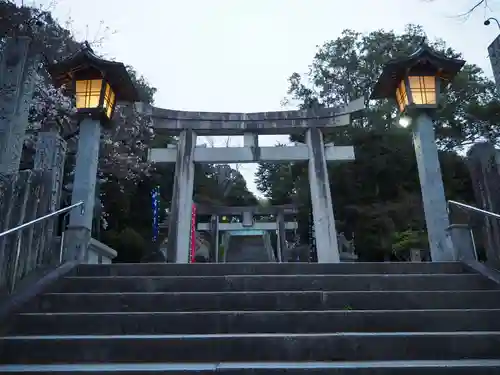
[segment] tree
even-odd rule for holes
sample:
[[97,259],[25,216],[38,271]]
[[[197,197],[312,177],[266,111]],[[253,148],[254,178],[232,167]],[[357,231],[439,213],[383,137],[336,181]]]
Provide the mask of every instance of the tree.
[[[276,164],[270,163],[260,163],[257,171],[255,180],[257,187],[264,195],[268,200],[271,205],[279,205],[292,203],[292,197],[294,196],[295,186],[293,175],[292,165],[283,163]],[[286,146],[278,143],[275,147],[286,147]]]
[[[347,163],[329,165],[330,183],[338,232],[353,233],[358,254],[363,260],[382,260],[391,256],[395,232],[426,230],[413,146],[410,131],[397,125],[397,108],[389,101],[371,102],[366,99],[368,107],[364,118],[355,120],[350,128],[342,129],[325,137],[325,141],[332,141],[339,145],[354,145],[357,160]],[[415,50],[425,35],[421,27],[409,24],[403,34],[380,30],[365,34],[346,29],[340,37],[319,47],[307,74],[293,73],[289,80],[288,101],[297,101],[300,108],[340,106],[370,92],[379,76],[384,63],[390,59],[409,54]],[[478,139],[485,138],[497,143],[500,134],[496,126],[499,104],[494,95],[494,86],[476,65],[467,65],[447,90],[435,123],[447,198],[471,202],[473,196],[467,169],[457,151]],[[302,219],[311,210],[306,165],[293,162],[290,167],[268,164],[260,165],[256,183],[266,197],[275,201],[286,200],[302,203]],[[441,40],[429,42],[433,47],[451,57],[460,57]],[[306,238],[308,220],[299,221],[301,239]],[[303,141],[302,137],[293,137],[292,141]]]
[[[152,188],[161,184],[161,205],[164,209],[170,205],[174,172],[174,165],[150,165],[146,157],[146,149],[152,146],[162,147],[177,141],[173,138],[161,135],[155,136],[150,118],[136,111],[133,105],[118,104],[116,109],[112,127],[105,129],[102,137],[98,172],[100,197],[102,201],[101,221],[105,230],[100,239],[118,250],[120,261],[136,261],[141,258],[141,252],[150,245],[152,216],[150,195]],[[82,46],[73,37],[68,25],[62,26],[55,21],[48,9],[17,5],[12,2],[0,2],[0,50],[5,37],[28,36],[32,39],[32,54],[40,54],[49,62],[60,60],[76,52]],[[78,135],[78,125],[74,120],[75,102],[64,94],[64,90],[55,88],[44,69],[36,71],[36,88],[32,107],[30,111],[28,135],[25,150],[23,165],[28,168],[32,165],[33,148],[38,132],[55,124],[57,130],[68,142],[68,154],[66,166],[66,187],[70,194]],[[197,168],[195,198],[200,201],[216,201],[220,204],[253,204],[257,200],[248,190],[242,175],[227,166],[219,167],[210,166],[206,169]],[[127,66],[128,71],[139,93],[141,101],[153,105],[156,89],[131,67]],[[216,171],[225,171],[224,178],[219,177]],[[104,41],[100,38],[90,43],[94,45]],[[223,189],[220,185],[222,180],[225,184]]]
[[239,206],[255,205],[258,203],[256,197],[248,189],[244,178],[239,171],[226,164],[219,164],[217,165],[203,165],[197,166],[198,174],[194,174],[201,179],[195,185],[195,201],[199,203],[206,203],[218,205]]
[[411,249],[420,249],[427,240],[425,233],[422,231],[408,229],[402,232],[397,232],[393,233],[393,239],[392,250],[394,257],[399,260],[407,261],[411,261]]
[[[148,164],[143,163],[144,152],[153,135],[150,118],[138,114],[131,105],[118,105],[113,120],[113,128],[104,132],[100,162],[101,177],[106,178],[110,175],[116,175],[121,179],[140,179],[141,175],[147,170]],[[0,12],[3,16],[1,31],[0,35],[2,39],[8,36],[28,36],[32,38],[32,53],[42,54],[45,60],[51,62],[60,60],[77,51],[82,46],[73,38],[70,31],[58,24],[52,17],[51,12],[41,9],[24,6],[19,7],[12,3],[0,3]],[[61,135],[70,141],[70,145],[73,149],[78,138],[78,125],[74,120],[74,102],[64,95],[63,91],[55,89],[44,69],[39,69],[36,76],[36,87],[33,104],[30,113],[30,131],[32,138],[36,137],[36,133],[48,123],[54,121],[58,124]],[[151,104],[156,90],[142,77],[138,75],[132,67],[128,67],[129,72],[139,92],[141,100]]]

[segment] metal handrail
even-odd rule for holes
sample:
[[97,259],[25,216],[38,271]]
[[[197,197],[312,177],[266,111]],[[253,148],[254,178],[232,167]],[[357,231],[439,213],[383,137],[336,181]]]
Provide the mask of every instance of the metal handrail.
[[487,216],[493,217],[499,219],[500,219],[500,214],[495,213],[488,211],[469,205],[459,202],[451,200],[448,201],[448,206],[453,205],[454,205],[460,208],[483,214]]
[[50,213],[33,220],[20,225],[0,233],[0,238],[12,233],[16,232],[32,225],[45,220],[54,216],[56,216],[69,211],[77,207],[81,206],[81,213],[84,213],[84,201],[79,201],[79,202]]
[[[15,232],[19,231],[32,225],[36,224],[52,217],[57,216],[61,214],[68,214],[70,210],[80,206],[82,215],[84,212],[84,201],[80,201],[76,203],[45,215],[38,218],[15,227],[0,233],[0,238]],[[15,287],[16,283],[16,279],[19,266],[21,250],[21,240],[19,237],[17,240],[16,251],[14,259],[13,271],[10,285],[8,290],[12,293]],[[60,250],[62,253],[62,245]],[[62,259],[60,254],[59,258]]]

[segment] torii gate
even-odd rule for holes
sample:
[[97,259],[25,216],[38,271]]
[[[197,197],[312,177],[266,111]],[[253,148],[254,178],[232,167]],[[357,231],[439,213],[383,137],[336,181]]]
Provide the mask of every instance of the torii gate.
[[[211,232],[212,237],[211,250],[211,258],[218,262],[219,246],[219,234],[222,230],[230,232],[248,229],[263,231],[277,231],[278,242],[276,252],[278,262],[282,262],[284,254],[286,250],[286,230],[296,230],[298,227],[296,220],[290,221],[285,220],[285,215],[294,215],[298,212],[297,208],[292,205],[272,206],[267,207],[251,206],[212,206],[200,205],[196,211],[201,215],[211,215],[210,223],[197,223],[197,229]],[[221,223],[219,219],[222,216],[241,216],[241,222],[237,222]],[[274,216],[275,222],[264,222],[255,220],[255,216],[267,216],[270,215]],[[226,248],[226,254],[230,250]]]
[[[189,258],[191,217],[195,163],[243,163],[309,161],[309,178],[318,257],[319,263],[336,263],[340,261],[332,202],[327,170],[327,161],[347,161],[355,159],[353,146],[337,146],[323,143],[323,134],[337,127],[351,125],[351,114],[361,112],[365,107],[364,98],[360,98],[341,108],[327,108],[308,110],[249,113],[193,112],[171,110],[147,106],[141,103],[138,108],[141,113],[151,116],[153,126],[158,133],[163,133],[179,137],[177,145],[170,148],[154,148],[149,150],[149,161],[157,163],[176,163],[172,202],[169,218],[167,262],[187,263]],[[225,136],[244,135],[244,147],[212,148],[196,147],[196,135],[211,136]],[[258,135],[298,134],[306,134],[306,143],[288,147],[259,147],[258,142]]]
[[[197,222],[196,227],[196,231],[204,231],[210,233],[212,239],[209,250],[208,257],[212,262],[220,263],[219,253],[220,232],[229,232],[253,230],[267,232],[276,231],[277,236],[276,261],[283,262],[287,251],[286,240],[286,232],[292,230],[298,229],[298,224],[296,220],[287,220],[287,216],[294,216],[298,213],[298,209],[293,205],[282,205],[262,207],[263,206],[218,206],[202,204],[196,206],[197,216],[210,216],[210,220],[205,222]],[[221,222],[219,219],[225,216],[239,216],[240,221],[236,222]],[[255,219],[256,216],[272,216],[275,221],[264,221]],[[167,214],[166,220],[158,225],[162,229],[168,229],[169,219]],[[226,254],[228,250],[225,246]]]

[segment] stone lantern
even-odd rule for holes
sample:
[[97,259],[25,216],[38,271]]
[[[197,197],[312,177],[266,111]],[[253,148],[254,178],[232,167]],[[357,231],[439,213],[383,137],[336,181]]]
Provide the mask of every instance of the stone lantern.
[[413,109],[422,112],[428,112],[437,108],[442,89],[452,80],[461,69],[465,62],[461,60],[448,58],[436,52],[425,44],[422,44],[420,48],[408,57],[392,60],[385,65],[382,73],[374,88],[371,98],[375,99],[394,98],[398,105],[399,110],[404,113]]
[[384,67],[380,77],[374,88],[371,99],[384,99],[389,98],[395,100],[402,115],[399,123],[403,126],[410,126],[412,131],[422,195],[432,261],[446,261],[453,260],[453,251],[451,241],[446,233],[449,223],[446,200],[443,185],[432,119],[439,104],[443,90],[453,79],[465,64],[463,60],[449,58],[435,51],[422,42],[418,50],[409,56],[389,61]]
[[73,55],[59,62],[46,66],[56,86],[65,85],[70,93],[74,95],[79,119],[90,118],[100,121],[104,124],[108,125],[113,115],[117,101],[130,102],[138,101],[138,95],[135,87],[123,63],[119,62],[104,60],[95,55],[89,44],[85,42],[83,48]]
[[123,63],[105,60],[95,55],[89,44],[85,42],[82,49],[71,56],[59,62],[46,66],[57,87],[64,85],[69,93],[75,96],[79,132],[79,136],[72,196],[72,204],[84,201],[84,210],[75,210],[71,212],[67,235],[65,237],[65,260],[85,260],[87,255],[87,249],[91,236],[92,222],[95,200],[95,192],[101,132],[101,126],[112,127],[112,118],[117,101],[132,102],[138,101],[138,93]]

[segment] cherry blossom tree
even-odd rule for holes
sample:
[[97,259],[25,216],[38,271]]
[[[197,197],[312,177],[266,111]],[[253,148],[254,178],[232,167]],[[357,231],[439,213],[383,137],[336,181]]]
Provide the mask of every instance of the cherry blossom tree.
[[[112,175],[115,181],[138,181],[145,174],[149,174],[150,166],[146,159],[146,150],[154,134],[151,119],[138,113],[133,106],[118,103],[113,120],[113,126],[103,132],[99,164],[100,177],[105,180],[110,179]],[[77,51],[81,46],[73,37],[70,31],[56,22],[48,10],[17,5],[12,2],[0,3],[0,13],[7,22],[1,22],[0,34],[3,40],[5,37],[28,36],[32,38],[32,53],[42,55],[46,63],[60,60]],[[78,126],[74,115],[75,111],[74,100],[64,94],[64,88],[55,88],[43,67],[43,60],[35,73],[35,92],[30,112],[28,134],[26,146],[31,148],[39,130],[56,124],[61,136],[68,140],[69,152],[75,152],[78,138]],[[155,90],[129,66],[129,71],[143,101],[152,104]],[[100,38],[95,43],[100,43]]]

